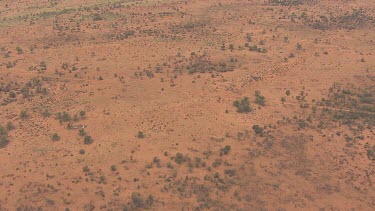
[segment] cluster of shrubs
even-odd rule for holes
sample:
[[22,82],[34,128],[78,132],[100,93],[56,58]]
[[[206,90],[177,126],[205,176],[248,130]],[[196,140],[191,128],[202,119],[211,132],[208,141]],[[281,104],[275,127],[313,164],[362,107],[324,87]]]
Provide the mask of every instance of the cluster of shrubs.
[[[149,195],[145,200],[141,195],[141,194],[137,192],[133,192],[131,197],[132,203],[134,207],[140,209],[144,209],[151,208],[154,202],[154,197],[151,195]],[[126,208],[125,210],[127,210]]]

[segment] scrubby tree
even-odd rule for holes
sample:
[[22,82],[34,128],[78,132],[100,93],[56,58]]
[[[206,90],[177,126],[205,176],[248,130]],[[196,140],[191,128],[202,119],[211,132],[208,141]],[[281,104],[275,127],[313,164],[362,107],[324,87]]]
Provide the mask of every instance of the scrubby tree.
[[253,125],[252,129],[253,129],[255,133],[259,135],[263,135],[264,131],[263,128],[258,125]]
[[6,127],[7,131],[13,130],[15,127],[13,123],[11,122],[7,122],[7,123]]
[[255,94],[256,100],[255,98],[255,103],[262,106],[265,106],[265,97],[261,95],[260,91],[256,91]]
[[237,106],[237,112],[242,113],[246,113],[251,111],[249,99],[248,97],[244,97],[244,98],[240,100],[236,100],[233,104],[236,108]]
[[60,136],[56,133],[55,132],[52,136],[52,141],[59,141],[60,140]]
[[20,118],[22,119],[26,119],[28,116],[27,111],[26,110],[22,110],[20,114]]
[[225,155],[227,155],[231,149],[231,146],[230,145],[226,145],[225,147],[220,149],[220,156]]
[[85,117],[86,113],[86,112],[82,110],[83,111],[79,111],[81,112],[79,113],[82,118]]
[[93,140],[91,136],[85,136],[84,140],[84,144],[87,145],[89,145],[93,143]]
[[139,131],[137,135],[138,138],[144,138],[145,136],[143,131]]
[[9,142],[7,130],[2,126],[0,124],[0,148],[3,148],[7,146]]
[[15,92],[11,91],[9,94],[9,97],[12,98],[16,98],[16,96]]

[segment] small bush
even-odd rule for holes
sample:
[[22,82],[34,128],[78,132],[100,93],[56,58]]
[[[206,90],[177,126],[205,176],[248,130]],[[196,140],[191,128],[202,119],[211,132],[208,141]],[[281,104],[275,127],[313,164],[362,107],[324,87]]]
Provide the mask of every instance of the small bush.
[[12,98],[16,98],[16,95],[13,91],[9,93],[9,97]]
[[263,128],[258,125],[253,125],[252,129],[253,129],[255,133],[259,135],[263,135],[264,131]]
[[138,138],[144,138],[145,136],[143,132],[141,131],[139,131],[137,135]]
[[255,93],[255,97],[256,97],[255,103],[262,106],[265,106],[265,97],[261,95],[260,91],[256,91]]
[[298,121],[298,125],[299,129],[303,129],[308,126],[307,122],[305,120],[301,119]]
[[244,98],[240,100],[236,100],[233,104],[236,108],[237,106],[237,112],[242,113],[246,113],[251,111],[249,99],[248,97],[244,97]]
[[52,138],[53,141],[59,141],[60,140],[60,136],[56,133],[54,133],[51,138]]
[[0,126],[0,148],[3,148],[7,146],[9,142],[8,135],[6,129],[4,127]]
[[44,110],[41,114],[42,114],[42,116],[46,118],[50,116],[51,114],[48,110]]
[[144,200],[140,193],[136,192],[133,192],[131,197],[132,203],[134,206],[134,207],[142,209],[149,208],[153,205],[154,201],[154,197],[151,195],[150,195]]
[[80,130],[79,128],[79,135],[81,136],[85,136],[86,134],[86,133],[82,127]]
[[12,122],[8,122],[6,126],[6,129],[9,131],[14,129],[15,127]]
[[215,160],[212,164],[213,167],[216,168],[222,164],[222,160],[220,159],[215,159]]
[[225,147],[220,149],[220,156],[225,155],[227,155],[231,149],[231,146],[230,145],[226,145]]
[[181,153],[177,153],[175,157],[174,158],[175,162],[179,164],[181,164],[187,160],[187,157],[183,156],[183,154]]
[[9,141],[7,137],[0,137],[0,148],[2,148],[6,147],[9,143]]
[[66,112],[63,112],[61,118],[62,121],[67,122],[71,120],[71,119],[70,115]]
[[83,155],[84,153],[85,155],[85,150],[84,149],[80,149],[79,152],[79,154]]
[[86,113],[85,111],[80,111],[80,113],[79,113],[82,118],[85,117]]
[[139,193],[137,192],[133,192],[131,198],[132,198],[132,202],[135,207],[140,208],[144,208],[145,204],[144,200],[143,199]]
[[26,119],[28,116],[27,111],[23,110],[22,112],[21,110],[20,117],[22,119]]
[[93,143],[93,140],[91,136],[85,136],[84,140],[84,144],[87,145],[89,145]]

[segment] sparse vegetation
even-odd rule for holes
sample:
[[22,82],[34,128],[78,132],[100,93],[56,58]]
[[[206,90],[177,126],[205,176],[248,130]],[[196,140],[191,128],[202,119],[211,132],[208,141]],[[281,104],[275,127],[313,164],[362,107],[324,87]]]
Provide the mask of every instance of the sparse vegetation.
[[351,0],[347,2],[325,0],[195,1],[90,0],[80,1],[45,0],[14,1],[0,0],[0,59],[0,170],[0,210],[277,210],[308,210],[318,208],[324,210],[375,210],[373,180],[375,153],[375,99],[373,46],[374,42],[375,6],[371,1]]

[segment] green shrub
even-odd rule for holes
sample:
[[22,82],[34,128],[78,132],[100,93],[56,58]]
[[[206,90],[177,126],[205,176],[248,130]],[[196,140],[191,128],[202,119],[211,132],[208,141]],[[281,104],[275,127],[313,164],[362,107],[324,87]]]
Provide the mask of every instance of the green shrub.
[[258,125],[253,125],[252,129],[253,129],[255,133],[259,135],[263,135],[264,131],[263,128]]
[[20,114],[20,118],[22,119],[26,119],[28,116],[27,111],[26,110],[22,110]]
[[131,197],[133,205],[137,208],[144,208],[145,204],[144,200],[143,199],[139,193],[137,192],[133,192]]
[[80,154],[82,155],[86,153],[84,149],[80,149],[79,151],[79,155]]
[[85,117],[86,113],[86,112],[82,110],[83,111],[79,111],[81,112],[79,113],[82,118]]
[[67,122],[71,120],[71,119],[70,115],[66,112],[63,112],[61,118],[62,121]]
[[51,115],[49,111],[47,109],[45,110],[41,113],[43,117],[47,118],[48,117]]
[[374,160],[375,160],[375,151],[372,149],[368,149],[367,151],[367,155],[369,159]]
[[7,146],[9,142],[8,135],[6,129],[4,127],[0,126],[0,148],[3,148]]
[[175,157],[174,158],[175,162],[179,164],[181,164],[187,160],[188,158],[181,153],[177,153]]
[[227,155],[231,149],[231,146],[230,145],[226,145],[225,147],[220,149],[220,156],[225,155]]
[[23,52],[22,48],[18,47],[16,47],[16,50],[18,54],[23,54]]
[[261,95],[260,91],[256,91],[255,94],[256,100],[255,98],[255,103],[262,106],[265,106],[265,97]]
[[215,159],[215,160],[212,164],[213,167],[216,168],[222,164],[222,160],[220,159]]
[[298,121],[298,125],[299,129],[303,129],[308,126],[307,122],[305,120],[301,119]]
[[12,122],[7,122],[7,123],[6,127],[7,131],[13,130],[15,127]]
[[237,112],[242,113],[246,113],[251,111],[249,99],[248,97],[244,97],[244,98],[240,100],[236,100],[233,104],[236,108],[237,106]]
[[80,130],[79,128],[79,135],[81,136],[85,136],[86,134],[86,133],[82,127]]
[[150,195],[144,200],[140,193],[136,192],[133,192],[131,198],[133,206],[140,209],[146,209],[152,207],[152,206],[154,202],[154,197],[151,195]]
[[55,132],[52,136],[52,141],[59,141],[60,140],[60,136],[56,133]]
[[143,132],[141,131],[139,131],[137,135],[138,138],[144,138],[145,136]]
[[91,136],[85,136],[84,140],[84,144],[87,145],[89,145],[93,143],[93,140]]
[[225,44],[223,43],[221,47],[221,51],[222,49],[224,51],[226,48]]
[[17,98],[16,97],[15,91],[14,93],[13,91],[9,93],[9,97],[13,98]]

